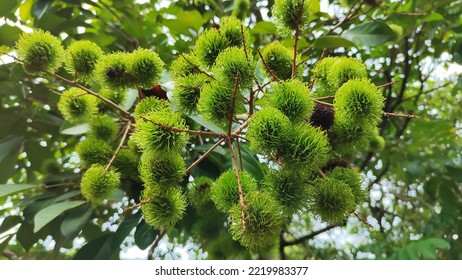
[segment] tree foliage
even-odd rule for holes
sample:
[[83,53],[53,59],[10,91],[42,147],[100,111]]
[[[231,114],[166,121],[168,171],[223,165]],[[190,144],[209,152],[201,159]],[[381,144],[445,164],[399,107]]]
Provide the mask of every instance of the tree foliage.
[[[132,245],[148,252],[149,258],[178,258],[175,248],[186,247],[191,257],[219,259],[248,258],[333,259],[460,259],[462,250],[461,191],[462,176],[460,106],[462,83],[452,69],[455,63],[462,63],[461,1],[444,0],[431,2],[422,0],[384,1],[345,0],[329,1],[330,13],[317,0],[245,1],[89,1],[7,0],[0,14],[0,48],[2,52],[0,70],[0,197],[0,252],[8,258],[95,259],[117,259]],[[336,245],[337,232],[357,238],[355,242]],[[161,239],[169,244],[167,251],[156,247]]]

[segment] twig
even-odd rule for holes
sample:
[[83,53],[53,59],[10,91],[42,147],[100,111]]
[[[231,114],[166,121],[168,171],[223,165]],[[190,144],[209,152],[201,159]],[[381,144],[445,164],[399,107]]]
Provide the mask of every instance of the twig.
[[116,157],[124,143],[127,136],[130,130],[131,126],[131,122],[128,122],[123,133],[119,144],[114,152],[114,153],[107,165],[105,166],[104,170],[103,175],[108,171]]
[[241,150],[240,146],[240,142],[238,138],[236,141],[238,152],[240,167],[239,171],[240,170],[242,171],[244,167],[243,166],[243,162]]
[[138,203],[126,208],[124,208],[124,212],[127,212],[135,209],[140,207],[145,204],[149,203],[152,200],[147,199],[149,200],[145,200],[141,201]]
[[238,186],[239,202],[241,209],[241,216],[242,228],[244,232],[246,231],[246,227],[245,214],[246,206],[244,201],[244,197],[241,179],[239,170],[234,152],[231,141],[227,138],[227,143],[230,150],[230,152],[232,159],[233,164],[235,168],[237,179]]
[[149,249],[148,254],[148,260],[153,260],[153,254],[155,249],[158,245],[163,236],[166,234],[166,229],[164,228],[163,227],[157,235],[156,238],[153,243]]
[[235,82],[233,90],[232,102],[231,105],[232,105],[231,110],[231,114],[230,114],[228,122],[229,122],[228,132],[227,134],[229,138],[231,135],[232,126],[234,113],[236,100],[237,93],[240,80],[240,74],[238,71],[236,78],[235,77]]
[[44,72],[68,84],[72,86],[74,86],[80,89],[81,89],[87,93],[98,98],[109,105],[110,106],[119,111],[127,118],[132,121],[134,121],[134,119],[128,111],[127,111],[117,104],[106,98],[98,94],[76,82],[65,78],[55,73],[45,70]]
[[225,139],[226,138],[221,138],[223,139],[218,140],[207,152],[202,155],[192,164],[188,167],[185,173],[187,174],[191,172],[196,166],[206,158],[208,157],[210,153],[216,149]]
[[373,227],[366,219],[355,212],[352,213],[356,216],[356,218],[360,221],[367,226],[371,228],[373,228]]
[[334,99],[335,97],[335,95],[330,95],[332,96],[316,97],[318,98],[314,98],[319,101],[326,100]]
[[265,68],[271,76],[273,82],[274,81],[279,81],[279,78],[276,76],[275,75],[272,70],[271,70],[266,62],[263,57],[259,49],[258,52],[258,53],[263,64],[264,64]]
[[411,114],[395,113],[390,113],[384,112],[383,115],[385,117],[399,117],[410,118],[414,118],[418,119],[421,117],[416,115]]
[[295,78],[296,74],[297,62],[296,63],[297,53],[297,46],[299,38],[300,28],[300,22],[304,6],[305,2],[305,0],[302,0],[300,8],[298,12],[298,13],[295,24],[295,32],[293,49],[293,53],[292,70],[292,75],[291,73],[292,78]]
[[285,246],[290,246],[298,244],[311,239],[322,233],[323,233],[339,226],[342,226],[346,224],[346,222],[343,223],[339,225],[331,225],[317,231],[315,231],[302,237],[296,239],[291,241],[281,240],[282,246],[287,247]]
[[335,105],[333,104],[324,102],[319,100],[320,99],[315,98],[311,99],[316,103],[330,107],[332,107]]
[[192,66],[200,73],[201,73],[209,77],[214,80],[215,80],[215,77],[203,70],[197,65],[193,63],[189,60],[182,54],[181,53],[181,57]]
[[249,60],[249,58],[247,50],[246,42],[245,38],[244,29],[243,25],[241,23],[240,28],[241,34],[243,47],[245,54],[247,60]]
[[320,169],[318,169],[317,172],[320,177],[325,178],[327,177],[324,172]]
[[385,87],[396,84],[398,81],[390,81],[392,82],[388,82],[384,84],[376,86],[378,87],[376,88],[380,88]]

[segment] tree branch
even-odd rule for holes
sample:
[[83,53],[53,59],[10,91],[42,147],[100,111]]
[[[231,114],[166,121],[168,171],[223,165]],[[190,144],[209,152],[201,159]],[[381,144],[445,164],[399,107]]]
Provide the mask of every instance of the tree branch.
[[296,240],[287,241],[283,239],[281,241],[283,247],[295,245],[309,240],[312,239],[318,235],[325,232],[337,227],[342,226],[343,226],[347,223],[345,222],[339,225],[331,225],[317,231],[315,231],[302,237],[295,239]]
[[153,260],[153,254],[155,249],[158,245],[163,236],[166,234],[166,229],[164,228],[163,227],[157,235],[155,240],[149,249],[148,254],[148,260]]

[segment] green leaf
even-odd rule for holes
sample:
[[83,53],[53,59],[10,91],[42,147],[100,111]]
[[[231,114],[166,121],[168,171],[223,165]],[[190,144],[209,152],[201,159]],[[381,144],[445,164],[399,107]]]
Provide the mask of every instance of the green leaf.
[[68,211],[68,215],[63,221],[61,225],[61,233],[66,237],[70,239],[75,238],[90,219],[92,214],[92,208],[90,204],[85,204]]
[[223,128],[214,123],[207,120],[204,120],[201,116],[197,115],[192,115],[194,116],[188,116],[192,119],[204,127],[208,129],[213,132],[218,133],[225,133],[225,128]]
[[35,215],[34,220],[34,232],[37,232],[46,225],[64,212],[70,209],[74,208],[83,204],[87,202],[83,201],[64,201],[66,202],[61,202],[47,207],[41,210]]
[[140,220],[141,216],[141,212],[137,212],[136,214],[130,216],[121,223],[118,228],[112,241],[112,244],[113,252],[120,250],[120,246],[125,239],[130,233],[137,225]]
[[26,184],[0,184],[0,197],[6,196],[12,194],[23,191],[31,189],[40,187],[40,185]]
[[31,17],[32,5],[34,4],[34,0],[25,0],[27,1],[20,5],[20,10],[19,14],[22,21],[24,22],[28,21]]
[[9,13],[14,12],[15,7],[17,6],[18,2],[17,0],[2,0],[2,6],[0,10],[0,18],[3,17],[7,16]]
[[143,218],[137,226],[136,229],[134,236],[135,240],[135,244],[142,250],[144,250],[148,248],[154,241],[158,233],[158,231],[154,229],[146,223],[144,219]]
[[11,26],[7,24],[3,24],[5,25],[0,26],[0,45],[4,45],[12,47],[14,44],[19,38],[22,31],[21,29],[15,26]]
[[424,17],[423,20],[425,22],[442,21],[444,21],[445,20],[443,15],[439,14],[441,13],[433,12],[435,13],[432,13]]
[[38,19],[40,19],[46,12],[51,6],[53,1],[47,0],[37,0],[33,6],[33,8],[32,8],[34,16]]
[[23,136],[12,136],[7,138],[0,141],[0,162],[2,161],[10,154],[20,146],[24,138]]
[[277,30],[277,28],[275,24],[271,22],[266,21],[263,21],[256,23],[253,28],[251,28],[250,32],[253,34],[275,34]]
[[103,235],[87,243],[78,251],[74,257],[74,259],[79,260],[100,260],[109,259],[112,253],[112,241],[115,235],[116,234],[111,232]]
[[10,235],[9,237],[5,239],[1,244],[0,242],[0,252],[1,252],[8,246],[9,242],[13,237],[13,235]]
[[324,49],[322,48],[333,49],[343,47],[347,48],[350,47],[355,47],[354,43],[348,40],[338,36],[325,36],[318,38],[314,43],[314,47],[318,49]]
[[436,248],[441,249],[450,249],[451,247],[449,242],[441,238],[429,238],[425,240],[425,241],[430,244]]
[[0,233],[6,232],[7,231],[23,221],[23,219],[19,216],[7,216],[3,221],[1,225],[0,226]]
[[80,135],[85,133],[89,131],[89,125],[85,123],[86,124],[75,124],[65,121],[60,129],[60,133],[62,134],[69,135]]
[[377,46],[383,44],[388,41],[395,39],[396,35],[392,29],[385,23],[380,21],[373,21],[360,24],[342,34],[342,37],[359,45],[372,47],[373,46]]
[[196,10],[191,10],[193,11],[184,11],[177,14],[178,22],[196,31],[200,30],[199,29],[202,25],[204,20],[203,19],[201,14]]

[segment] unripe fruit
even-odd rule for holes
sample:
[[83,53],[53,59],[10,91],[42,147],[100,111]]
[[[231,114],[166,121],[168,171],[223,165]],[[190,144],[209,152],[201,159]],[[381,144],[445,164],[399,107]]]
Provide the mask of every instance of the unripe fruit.
[[281,208],[268,194],[257,192],[250,192],[245,197],[245,206],[244,213],[245,231],[243,227],[243,221],[241,217],[242,211],[240,205],[236,205],[230,209],[230,232],[234,240],[236,240],[242,245],[251,249],[259,249],[273,244],[278,238],[278,236],[282,228],[282,213]]
[[140,162],[139,156],[137,153],[129,149],[121,149],[116,156],[115,161],[114,159],[113,165],[117,170],[121,171],[121,179],[129,179],[135,181],[140,181],[138,170],[139,160]]
[[219,30],[229,42],[229,46],[234,47],[243,47],[243,35],[245,42],[246,46],[249,46],[250,35],[248,30],[245,27],[242,35],[241,29],[242,21],[235,17],[223,17],[220,21],[220,28]]
[[132,53],[130,55],[128,71],[132,79],[132,84],[138,87],[145,88],[145,89],[152,88],[158,82],[161,77],[163,69],[165,64],[160,58],[158,54],[150,50],[141,48],[136,50]]
[[171,188],[164,192],[162,192],[155,188],[146,188],[143,192],[141,200],[145,202],[141,207],[141,210],[147,224],[155,228],[168,227],[175,225],[183,216],[186,208],[186,200],[180,189]]
[[[142,149],[143,152],[155,155],[163,155],[165,156],[178,153],[182,151],[188,141],[189,137],[185,132],[177,132],[170,130],[172,129],[162,127],[156,124],[157,123],[168,127],[172,127],[180,129],[186,129],[185,122],[178,114],[171,112],[160,111],[162,112],[150,112],[143,118],[138,119],[135,125],[135,130],[132,136],[138,147]],[[149,121],[152,120],[155,124]]]
[[87,168],[94,164],[100,164],[104,165],[108,163],[113,154],[111,147],[104,141],[92,138],[88,138],[76,145],[76,151],[79,156],[82,168]]
[[227,123],[230,117],[232,117],[236,112],[243,111],[244,107],[242,97],[239,93],[236,93],[236,98],[235,102],[234,111],[233,110],[233,87],[216,81],[209,84],[204,85],[202,90],[198,104],[198,108],[199,112],[209,119],[217,123]]
[[[100,90],[99,94],[107,99],[108,99],[116,104],[120,105],[124,103],[126,100],[128,95],[126,90],[122,89],[114,90],[116,89],[109,89],[105,88]],[[102,100],[98,99],[98,106],[101,108],[105,108],[109,109],[110,108],[107,103]]]
[[335,91],[333,87],[328,80],[328,76],[331,70],[332,66],[339,58],[333,57],[326,57],[316,63],[313,70],[313,75],[315,79],[314,85],[316,89],[314,93],[314,97],[321,97],[333,95]]
[[376,153],[382,152],[384,149],[386,144],[385,140],[382,136],[378,135],[375,135],[370,139],[369,144],[369,151]]
[[23,62],[23,66],[26,72],[32,74],[39,73],[45,71],[55,72],[62,64],[64,57],[64,50],[59,39],[55,37],[48,32],[45,32],[41,30],[35,30],[31,33],[24,33],[16,43],[16,47],[19,60]]
[[301,173],[294,171],[282,169],[284,170],[270,170],[265,176],[263,183],[264,191],[268,192],[274,200],[280,204],[287,215],[292,215],[306,206],[310,195],[308,187]]
[[119,126],[117,122],[111,117],[107,115],[98,115],[91,118],[89,122],[90,130],[90,135],[94,138],[109,142],[113,140],[117,134],[119,130]]
[[324,178],[317,180],[311,190],[312,194],[311,205],[311,210],[316,214],[320,216],[323,221],[333,225],[342,223],[354,209],[355,205],[355,199],[351,189],[348,185],[341,181],[333,178]]
[[148,154],[144,154],[141,158],[141,163],[139,167],[140,176],[143,182],[147,185],[153,186],[154,185],[158,186],[161,190],[165,190],[169,188],[176,187],[178,183],[182,181],[185,173],[185,163],[183,158],[178,154],[174,154],[167,156],[155,156]]
[[310,98],[311,93],[308,87],[302,82],[298,80],[292,80],[288,81],[280,82],[272,84],[272,89],[269,95],[270,105],[279,110],[290,119],[294,123],[303,121],[309,119],[313,111],[314,102]]
[[189,53],[181,55],[176,59],[172,62],[170,69],[170,75],[173,81],[181,77],[185,77],[194,74],[199,74],[199,73],[196,67],[198,67],[200,63],[197,56],[194,51]]
[[327,75],[327,80],[332,88],[333,91],[337,91],[341,86],[350,80],[355,79],[366,79],[368,74],[365,64],[361,61],[355,58],[349,57],[351,58],[343,57],[337,57],[334,62],[331,66]]
[[97,62],[103,54],[103,53],[99,46],[92,42],[84,40],[74,42],[70,45],[66,51],[65,63],[67,71],[72,75],[77,75],[78,79],[82,81],[86,81],[91,78],[95,69]]
[[309,1],[299,0],[275,0],[272,10],[276,23],[279,29],[283,33],[290,33],[297,28],[298,25],[299,30],[305,30],[309,25],[310,13]]
[[335,116],[338,121],[344,123],[348,122],[358,125],[369,125],[376,126],[381,119],[383,113],[382,108],[384,104],[384,99],[381,93],[373,83],[365,79],[355,79],[347,82],[338,89],[334,101]]
[[275,75],[279,79],[286,80],[291,78],[292,74],[292,66],[293,52],[289,49],[285,47],[279,42],[273,42],[263,48],[261,52],[264,62],[261,63],[261,69],[269,76]]
[[254,114],[250,120],[248,127],[248,131],[246,136],[250,143],[251,148],[257,152],[277,157],[285,153],[285,148],[290,141],[290,137],[292,126],[290,121],[282,112],[275,108],[270,107],[266,107]]
[[197,112],[197,105],[199,101],[201,91],[203,87],[207,82],[207,79],[202,75],[191,75],[183,77],[178,78],[175,82],[175,87],[173,91],[173,98],[180,111],[190,115]]
[[228,87],[234,88],[235,83],[237,78],[239,77],[239,84],[238,84],[240,88],[248,88],[252,86],[254,77],[253,73],[254,71],[254,66],[252,62],[248,60],[243,49],[236,47],[231,47],[222,51],[218,56],[212,69],[217,78],[221,81],[227,84]]
[[196,53],[202,65],[207,67],[211,67],[214,63],[220,52],[227,48],[229,45],[229,43],[225,36],[215,29],[209,29],[200,34],[196,42]]
[[214,182],[213,180],[207,177],[199,177],[194,179],[194,181],[190,183],[190,187],[188,193],[189,199],[192,205],[196,210],[201,211],[207,210],[212,208],[214,204],[211,198],[211,192],[212,186]]
[[69,121],[77,123],[86,121],[94,115],[97,111],[97,101],[95,97],[88,94],[84,91],[80,89],[76,88],[72,88],[63,92],[57,105],[64,118]]
[[329,141],[325,132],[308,124],[302,124],[297,126],[291,135],[290,143],[286,153],[283,157],[284,161],[292,165],[298,165],[302,164],[306,168],[313,170],[325,165],[328,161],[331,149],[329,143]]
[[350,187],[352,191],[354,197],[355,205],[358,205],[362,203],[366,197],[364,192],[361,188],[361,179],[360,175],[350,168],[335,167],[334,169],[326,174],[328,177],[336,179],[341,181]]
[[135,119],[148,114],[151,112],[172,112],[169,101],[164,99],[160,99],[154,96],[150,97],[144,98],[136,105],[134,113]]
[[85,198],[91,202],[96,204],[100,204],[103,200],[111,197],[111,196],[120,185],[120,173],[116,172],[111,168],[106,172],[103,165],[93,164],[83,175],[81,183],[81,188],[82,194]]
[[[215,182],[212,187],[210,195],[213,202],[218,210],[222,212],[226,212],[230,210],[233,206],[239,203],[239,196],[237,175],[235,170],[228,170],[220,175],[220,176]],[[257,189],[257,184],[254,178],[250,174],[245,171],[240,171],[240,177],[242,186],[242,190],[245,196],[249,192]]]
[[131,84],[132,80],[128,71],[129,59],[129,55],[126,53],[119,52],[111,54],[102,56],[96,65],[95,73],[98,81],[104,85],[108,88],[115,90],[119,90],[128,88]]

